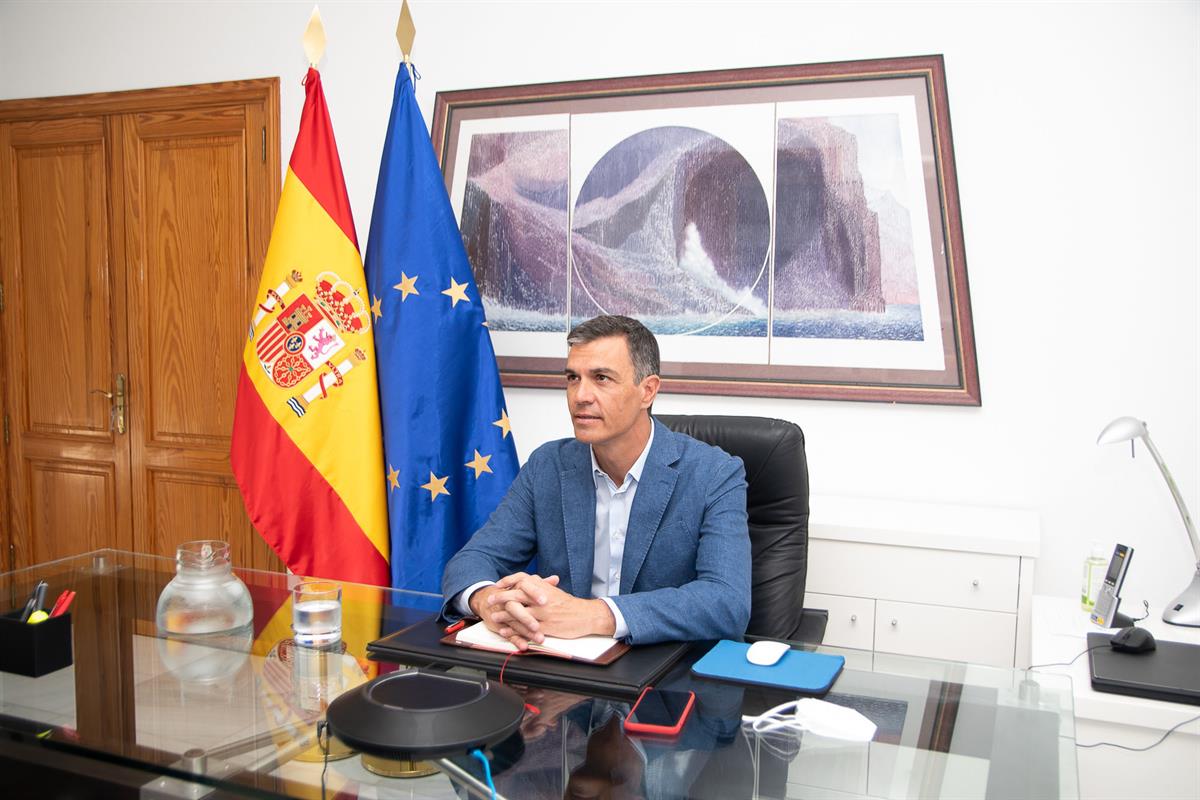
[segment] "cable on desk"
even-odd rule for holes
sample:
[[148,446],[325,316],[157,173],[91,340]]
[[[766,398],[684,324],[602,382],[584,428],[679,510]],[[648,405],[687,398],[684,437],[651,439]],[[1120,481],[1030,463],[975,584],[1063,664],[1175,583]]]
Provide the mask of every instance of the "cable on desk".
[[1135,618],[1131,618],[1131,622],[1136,623],[1146,619],[1149,617],[1149,605],[1148,601],[1144,600],[1142,601],[1144,608],[1144,614],[1140,617]]
[[1090,748],[1104,746],[1108,746],[1134,752],[1143,752],[1151,749],[1162,743],[1171,734],[1185,725],[1200,720],[1200,714],[1181,722],[1169,729],[1154,743],[1144,747],[1132,747],[1104,741],[1088,744],[1082,744],[1076,743],[1077,748]]
[[491,793],[491,800],[496,800],[496,793],[489,761],[479,748],[470,751],[470,755],[476,758],[482,763],[485,781]]
[[[329,760],[329,740],[328,725],[327,721],[322,720],[317,723],[317,737],[318,745],[322,750],[324,755],[323,760],[323,766],[321,774],[321,800],[325,800],[326,794],[326,777]],[[322,736],[324,736],[324,742],[322,745]]]
[[1114,742],[1108,741],[1095,741],[1090,745],[1081,745],[1078,741],[1074,742],[1076,747],[1116,747],[1136,753],[1143,753],[1149,750],[1153,747],[1157,747],[1165,741],[1170,735],[1190,722],[1194,722],[1200,719],[1200,713],[1189,719],[1182,722],[1171,728],[1165,733],[1152,745],[1147,745],[1144,747],[1130,747],[1127,745],[1119,745]]
[[754,747],[750,744],[750,737],[747,732],[752,733],[760,746],[777,757],[787,761],[792,760],[800,751],[801,735],[805,729],[797,717],[797,701],[793,700],[778,705],[756,716],[743,715],[741,725],[744,739],[749,747],[752,761],[755,759]]
[[1106,643],[1089,647],[1079,653],[1067,662],[1055,662],[1035,665],[1025,668],[1026,672],[1046,667],[1057,666],[1070,666],[1083,655],[1094,650],[1111,648],[1111,644]]

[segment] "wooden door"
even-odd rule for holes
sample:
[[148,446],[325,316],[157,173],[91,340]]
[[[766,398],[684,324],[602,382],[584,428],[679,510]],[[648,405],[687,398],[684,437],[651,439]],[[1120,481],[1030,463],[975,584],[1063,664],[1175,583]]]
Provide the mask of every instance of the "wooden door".
[[[0,189],[2,255],[5,404],[11,435],[6,459],[12,568],[105,546],[173,556],[177,543],[202,537],[229,540],[235,565],[274,568],[281,565],[248,522],[227,458],[241,348],[279,194],[278,81],[266,80],[0,103]],[[123,403],[124,433],[111,423],[119,398]]]
[[111,404],[105,394],[114,391],[116,376],[125,370],[124,277],[110,256],[114,231],[109,211],[109,120],[98,115],[68,119],[32,120],[0,125],[0,201],[3,205],[2,237],[4,302],[2,317],[5,346],[5,426],[11,519],[8,566],[24,566],[103,546],[129,549],[133,543],[129,502],[129,452],[125,440],[110,423]]

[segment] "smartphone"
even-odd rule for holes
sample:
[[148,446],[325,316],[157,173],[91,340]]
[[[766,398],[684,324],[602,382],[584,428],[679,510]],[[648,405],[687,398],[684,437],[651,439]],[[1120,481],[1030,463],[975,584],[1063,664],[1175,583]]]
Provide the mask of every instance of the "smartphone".
[[1117,543],[1091,617],[1092,623],[1106,627],[1111,627],[1119,609],[1119,593],[1133,554],[1133,548]]
[[680,732],[695,702],[695,693],[690,691],[661,690],[646,686],[625,721],[625,728],[629,733],[663,736],[674,736]]

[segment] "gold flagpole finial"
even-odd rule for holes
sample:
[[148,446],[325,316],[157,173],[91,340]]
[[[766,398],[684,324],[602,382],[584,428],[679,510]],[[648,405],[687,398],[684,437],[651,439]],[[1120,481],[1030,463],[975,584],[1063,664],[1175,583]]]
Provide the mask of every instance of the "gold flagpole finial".
[[326,45],[326,37],[320,13],[318,8],[315,4],[303,35],[302,41],[305,52],[311,66],[315,69],[323,55]]
[[404,0],[396,30],[396,38],[399,44],[405,63],[409,63],[415,35],[415,27],[407,0]]

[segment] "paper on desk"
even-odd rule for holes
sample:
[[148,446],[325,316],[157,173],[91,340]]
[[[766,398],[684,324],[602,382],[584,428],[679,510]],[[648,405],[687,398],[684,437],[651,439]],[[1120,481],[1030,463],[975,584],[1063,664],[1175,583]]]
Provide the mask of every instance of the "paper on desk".
[[[547,636],[542,644],[530,644],[530,649],[563,655],[590,661],[598,659],[617,642],[615,638],[597,635],[592,635],[573,639],[566,639]],[[487,628],[482,621],[464,629],[457,634],[456,640],[463,643],[473,644],[490,649],[505,652],[516,652],[517,648],[505,639]]]

